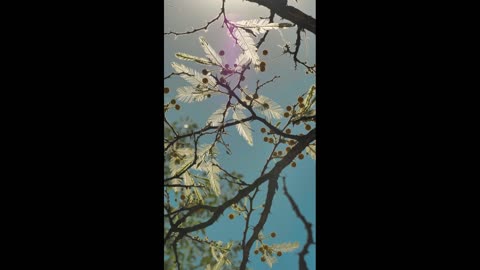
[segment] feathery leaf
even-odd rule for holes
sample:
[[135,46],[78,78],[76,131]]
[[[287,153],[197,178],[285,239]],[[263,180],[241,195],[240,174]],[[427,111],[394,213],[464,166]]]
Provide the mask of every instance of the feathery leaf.
[[[236,126],[239,133],[247,142],[250,146],[253,146],[253,141],[250,123],[246,122],[242,122],[236,125]],[[237,121],[245,119],[246,117],[242,110],[243,109],[241,109],[237,107],[233,112],[233,119],[237,120]]]
[[[205,76],[200,75],[200,73],[196,71],[185,66],[185,65],[172,62],[171,64],[176,73],[183,73],[179,75],[179,76],[191,84],[191,85],[195,87],[199,86],[198,90],[199,89],[205,90],[206,89],[217,90],[216,87],[216,83],[213,77],[209,75]],[[209,83],[205,84],[202,82],[203,78],[207,78]]]
[[298,248],[299,247],[299,243],[298,242],[295,242],[291,243],[287,243],[275,244],[271,245],[272,249],[276,251],[289,252],[294,250]]
[[272,256],[266,252],[264,255],[266,263],[268,264],[271,269],[273,265],[276,261],[276,258]]
[[211,189],[218,197],[221,193],[219,182],[220,179],[218,175],[220,173],[220,169],[212,163],[210,163],[208,175],[209,175],[210,185]]
[[[207,121],[207,126],[210,122],[210,126],[219,126],[224,122],[228,115],[231,108],[229,107],[226,112],[225,111],[225,105],[223,105],[218,109],[209,117]],[[223,115],[224,113],[225,112],[225,118]]]
[[175,98],[180,101],[188,103],[194,102],[199,102],[203,101],[208,98],[207,97],[208,94],[215,95],[219,93],[213,91],[207,90],[197,90],[194,88],[190,86],[185,86],[177,89],[177,94]]
[[279,29],[284,28],[291,27],[294,25],[290,23],[271,23],[270,24],[269,19],[255,19],[251,20],[244,20],[233,23],[238,27],[244,28],[250,30],[256,35],[263,33],[264,33],[268,30]]
[[201,64],[208,65],[216,65],[213,63],[208,59],[198,57],[184,53],[176,53],[175,56],[180,59],[188,61],[193,61]]
[[279,119],[282,117],[282,113],[283,111],[282,107],[275,102],[269,98],[264,96],[260,96],[255,100],[253,104],[254,108],[258,109],[266,116],[268,120],[275,119]]
[[236,66],[235,71],[240,72],[242,71],[244,66],[246,67],[251,61],[252,60],[248,57],[247,57],[245,53],[241,53],[237,58],[234,63],[237,64],[237,68]]
[[306,152],[309,156],[310,154],[310,157],[314,160],[316,160],[316,144],[310,144],[308,147],[307,145]]
[[237,41],[239,46],[242,48],[246,57],[251,60],[254,65],[256,72],[260,71],[259,67],[260,63],[260,59],[257,53],[257,47],[249,33],[244,30],[240,28],[237,28],[233,30],[233,34]]
[[222,66],[222,60],[220,56],[209,44],[205,39],[204,37],[199,37],[200,43],[203,49],[207,56],[207,57],[213,64],[218,66]]

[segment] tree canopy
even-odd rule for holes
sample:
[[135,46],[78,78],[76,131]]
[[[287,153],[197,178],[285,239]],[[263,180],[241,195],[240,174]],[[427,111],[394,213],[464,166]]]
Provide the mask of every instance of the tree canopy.
[[[218,0],[214,1],[167,1],[165,32],[164,128],[164,265],[166,269],[255,269],[262,264],[270,268],[287,263],[286,253],[297,255],[296,264],[301,269],[312,268],[314,258],[306,259],[308,253],[314,253],[314,206],[301,196],[314,198],[316,146],[316,67],[314,55],[315,42],[306,35],[316,34],[315,19],[301,11],[302,7],[314,5],[314,1],[293,2],[265,0],[233,1]],[[302,230],[303,239],[297,239],[301,234],[289,234],[281,228],[287,227],[296,232]],[[182,23],[195,25],[182,31],[173,28]],[[211,10],[220,10],[211,18],[204,18]],[[183,20],[189,9],[193,16]],[[232,231],[231,235],[222,235],[222,231]],[[299,222],[293,227],[289,227],[288,222]],[[277,230],[266,230],[272,226]]]

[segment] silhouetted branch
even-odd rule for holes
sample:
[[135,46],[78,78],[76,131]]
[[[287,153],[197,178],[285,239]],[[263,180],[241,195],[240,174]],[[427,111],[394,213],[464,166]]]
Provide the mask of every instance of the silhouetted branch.
[[288,192],[286,186],[285,177],[283,177],[284,191],[284,192],[291,204],[293,209],[297,216],[304,224],[307,231],[307,241],[304,246],[302,251],[299,254],[299,269],[302,270],[308,270],[304,256],[308,253],[308,247],[310,244],[314,244],[312,233],[312,224],[306,220],[306,219],[301,213],[296,203]]
[[295,24],[304,29],[308,30],[314,34],[316,34],[316,19],[291,6],[283,6],[278,4],[278,0],[247,0],[247,1],[259,4],[268,8],[273,11],[279,16],[290,21]]

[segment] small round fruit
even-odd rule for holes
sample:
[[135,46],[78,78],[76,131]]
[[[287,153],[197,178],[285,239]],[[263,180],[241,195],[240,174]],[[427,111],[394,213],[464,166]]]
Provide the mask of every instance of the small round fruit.
[[209,72],[205,69],[203,69],[202,72],[203,75],[207,75],[208,73]]
[[206,84],[208,83],[208,79],[207,78],[203,78],[202,81],[205,85]]
[[298,97],[298,102],[301,103],[304,101],[303,97]]
[[296,162],[292,162],[291,165],[292,167],[296,167]]
[[211,96],[211,94],[207,94],[207,98],[210,98]]
[[287,106],[286,109],[287,111],[291,111],[292,109],[292,107],[291,106]]
[[177,165],[179,165],[180,164],[180,160],[179,159],[175,159],[174,163]]
[[258,250],[254,250],[254,254],[258,254],[260,252]]
[[244,81],[245,79],[245,77],[243,76],[241,76],[240,81]]
[[269,140],[269,138],[268,137],[264,137],[263,141],[264,139],[264,142],[268,142]]
[[278,255],[279,257],[282,256],[282,252],[280,251],[278,251],[277,253],[277,257]]
[[273,143],[273,141],[274,143],[273,138],[269,138],[269,143]]
[[219,55],[222,56],[226,53],[222,50],[220,50]]
[[265,128],[261,128],[260,132],[261,130],[261,133],[265,133],[266,131],[266,129]]
[[262,54],[263,52],[263,55],[268,55],[268,50],[263,50]]
[[291,129],[286,129],[285,132],[286,134],[290,134],[291,133]]
[[229,214],[229,219],[234,219],[234,214]]
[[310,130],[311,128],[311,126],[307,124],[305,127],[306,130]]
[[235,69],[237,66],[237,64],[234,64]]
[[276,157],[277,156],[277,152],[273,152],[272,155],[274,157]]
[[270,234],[272,238],[275,238],[276,237],[276,233],[274,232],[273,232]]
[[226,82],[225,78],[223,76],[222,78],[221,76],[220,81],[222,84]]
[[176,110],[180,110],[181,106],[178,104],[176,104],[175,107]]
[[266,259],[263,255],[261,258],[262,263],[263,262],[267,261],[266,260]]
[[263,72],[264,72],[266,68],[264,67],[266,66],[260,66],[260,71]]
[[264,252],[264,248],[262,246],[261,248],[260,246],[259,251],[263,253]]
[[287,112],[285,112],[284,115],[284,117],[289,117],[291,115]]
[[252,98],[251,97],[247,95],[246,98],[246,100],[251,100]]
[[269,109],[269,104],[267,103],[265,103],[262,105],[264,109]]
[[294,141],[293,139],[289,141],[288,144],[292,146],[295,144],[295,139]]
[[164,90],[164,94],[168,94],[170,90],[168,87],[165,87]]
[[278,155],[282,155],[283,153],[280,149],[278,152]]
[[290,147],[286,147],[285,151],[286,149],[286,152],[288,152],[292,149]]
[[304,108],[305,107],[304,103],[300,103],[299,106],[300,108]]
[[229,69],[229,64],[225,64],[225,68],[228,69]]
[[173,99],[169,102],[173,105],[176,104],[176,100],[174,99]]
[[254,95],[253,93],[253,98],[256,99],[259,97],[257,93],[255,93]]
[[261,66],[265,67],[266,65],[266,63],[262,61],[260,64],[260,67],[263,67]]
[[182,194],[180,197],[181,200],[185,200],[186,199],[185,195]]
[[298,157],[301,161],[304,157],[304,154],[300,153],[298,156]]

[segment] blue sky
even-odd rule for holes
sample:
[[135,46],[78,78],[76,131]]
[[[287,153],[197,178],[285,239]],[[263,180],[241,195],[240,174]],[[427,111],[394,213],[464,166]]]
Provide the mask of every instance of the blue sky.
[[[305,69],[300,66],[295,71],[291,56],[282,55],[282,49],[277,45],[283,45],[285,40],[294,45],[296,28],[282,30],[283,36],[277,31],[271,31],[261,49],[267,49],[269,54],[260,58],[267,63],[267,72],[257,73],[250,69],[246,82],[253,90],[258,79],[261,83],[271,79],[276,75],[281,77],[262,88],[260,94],[272,99],[284,108],[296,101],[297,97],[307,91],[310,86],[316,82],[313,74],[305,75]],[[259,130],[264,125],[258,122],[252,122],[254,146],[250,146],[238,133],[234,126],[227,129],[228,134],[225,138],[230,145],[233,153],[230,157],[221,149],[218,160],[225,169],[242,173],[246,182],[251,182],[258,177],[274,145],[262,142],[264,135]],[[273,269],[298,269],[298,254],[306,240],[306,232],[303,224],[295,215],[289,202],[283,192],[283,183],[279,181],[280,187],[275,197],[271,213],[264,229],[264,233],[276,232],[278,236],[267,243],[299,242],[300,246],[296,251],[285,254],[278,259],[278,263],[273,265]],[[200,72],[203,67],[198,64],[177,59],[173,54],[181,52],[204,57],[204,53],[198,41],[198,36],[204,36],[213,48],[218,51],[225,47],[229,38],[226,29],[221,27],[221,19],[210,26],[207,32],[202,31],[192,34],[175,38],[171,35],[165,37],[165,50],[164,77],[173,71],[170,65],[172,61],[184,64]],[[165,33],[170,30],[179,31],[191,30],[191,26],[204,26],[205,22],[217,16],[221,6],[221,0],[176,0],[165,2]],[[297,167],[293,168],[289,166],[281,173],[286,177],[288,189],[307,219],[315,225],[315,179],[315,161],[307,156],[302,160],[296,160]],[[182,110],[167,112],[167,118],[172,121],[188,116],[201,127],[205,125],[206,119],[226,101],[226,96],[218,96],[202,102],[188,104],[180,103]],[[245,222],[241,217],[230,221],[227,216],[233,210],[227,210],[224,216],[207,230],[209,238],[225,242],[241,239]],[[227,0],[225,6],[227,15],[230,20],[243,20],[268,17],[269,11],[265,8],[242,0]],[[311,64],[315,63],[315,36],[308,32],[302,35],[303,42],[299,55],[299,59],[306,59]],[[172,90],[165,97],[166,103],[175,96],[177,87],[189,85],[182,78],[174,77],[164,82]],[[289,0],[289,5],[294,6],[315,18],[315,1],[302,0],[297,3]],[[306,258],[309,269],[315,269],[315,245],[312,245]],[[259,256],[253,256],[249,267],[255,269],[271,269],[264,263],[260,262]],[[226,48],[225,59],[235,59],[239,52],[233,48]],[[302,126],[297,126],[291,130],[293,134],[308,133]],[[256,200],[256,204],[263,204],[262,200],[265,196],[266,186]],[[204,143],[213,142],[213,136],[205,136]],[[316,234],[314,225],[313,230],[315,238]],[[274,21],[279,22],[277,16]],[[278,148],[284,150],[285,146]]]

